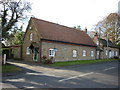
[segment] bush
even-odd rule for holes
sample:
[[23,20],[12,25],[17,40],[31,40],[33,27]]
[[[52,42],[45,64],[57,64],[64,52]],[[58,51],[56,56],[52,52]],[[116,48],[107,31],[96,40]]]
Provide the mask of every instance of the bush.
[[22,60],[22,58],[12,58],[15,60]]
[[113,59],[119,59],[119,57],[115,56],[114,55]]
[[45,60],[44,64],[52,64],[52,63],[51,59],[46,59],[48,60]]
[[50,64],[54,63],[54,58],[52,57],[49,58],[51,59],[47,59],[47,57],[45,56],[42,57],[42,62],[45,64]]

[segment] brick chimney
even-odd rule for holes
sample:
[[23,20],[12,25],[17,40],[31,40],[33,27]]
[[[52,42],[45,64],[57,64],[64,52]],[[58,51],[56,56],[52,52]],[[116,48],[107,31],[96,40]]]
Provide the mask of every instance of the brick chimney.
[[109,39],[112,43],[113,41],[113,39],[111,35],[109,38]]
[[95,33],[94,37],[93,38],[93,39],[95,42],[98,38],[98,33]]
[[87,34],[87,28],[85,26],[85,31]]

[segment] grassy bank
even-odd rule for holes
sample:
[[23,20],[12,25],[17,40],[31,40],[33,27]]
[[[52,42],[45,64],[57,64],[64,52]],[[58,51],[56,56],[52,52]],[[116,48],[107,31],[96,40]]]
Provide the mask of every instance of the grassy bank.
[[95,63],[102,62],[106,62],[118,60],[119,59],[107,59],[109,60],[105,59],[99,59],[97,60],[80,60],[72,61],[60,62],[56,62],[52,64],[48,65],[51,66],[67,66],[72,65],[85,64]]
[[0,66],[0,69],[2,67],[1,71],[2,70],[1,72],[4,73],[17,72],[22,71],[23,70],[15,66],[10,64],[8,64]]

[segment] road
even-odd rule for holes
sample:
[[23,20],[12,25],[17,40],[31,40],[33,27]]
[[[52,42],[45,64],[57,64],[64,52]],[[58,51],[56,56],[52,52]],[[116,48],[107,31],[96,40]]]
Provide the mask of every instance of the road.
[[[111,62],[100,63],[92,64],[79,65],[69,66],[55,68],[53,67],[47,67],[42,65],[36,64],[30,64],[18,62],[14,61],[15,62],[10,62],[8,63],[14,64],[18,66],[19,66],[26,71],[26,73],[13,76],[3,77],[3,82],[4,84],[8,84],[18,88],[24,89],[25,88],[118,88],[118,63],[117,61]],[[3,84],[3,88],[8,88],[4,86]]]

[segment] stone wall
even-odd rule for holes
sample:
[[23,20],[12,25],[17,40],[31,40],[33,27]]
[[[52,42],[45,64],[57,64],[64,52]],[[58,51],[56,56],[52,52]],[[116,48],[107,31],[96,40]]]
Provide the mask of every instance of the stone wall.
[[[32,42],[35,42],[39,44],[40,44],[39,40],[40,42],[39,38],[38,34],[39,35],[37,31],[32,22],[29,23],[31,24],[29,24],[25,34],[22,46],[22,59],[28,61],[33,61],[33,54],[32,50],[30,50],[30,54],[26,54],[26,48],[30,46]],[[38,63],[40,60],[40,51],[38,54]],[[32,41],[30,39],[30,35],[32,32]],[[31,28],[30,29],[30,27],[31,27]]]
[[14,59],[21,59],[21,46],[17,47],[12,48],[13,56]]
[[[51,49],[56,48],[57,50],[55,53],[55,58],[54,56],[56,62],[57,61],[63,61],[78,60],[86,60],[95,59],[95,51],[95,47],[82,46],[78,45],[74,45],[59,43],[51,42],[47,41],[46,43],[46,41],[42,41],[42,56],[47,56],[49,59],[49,49]],[[73,57],[73,50],[76,50],[77,52],[77,57]],[[87,54],[86,52],[86,56],[83,56],[83,50],[86,50]],[[91,51],[93,51],[94,52],[94,56],[92,58],[91,55]]]
[[[119,49],[117,48],[108,47],[108,50],[110,52],[111,51],[112,52],[112,56],[110,57],[110,53],[109,52],[108,54],[109,59],[110,58],[115,56],[119,57],[117,56],[119,56]],[[106,52],[107,48],[107,47],[104,47],[104,49],[103,53],[102,58],[107,58]],[[117,51],[117,55],[116,54]]]

